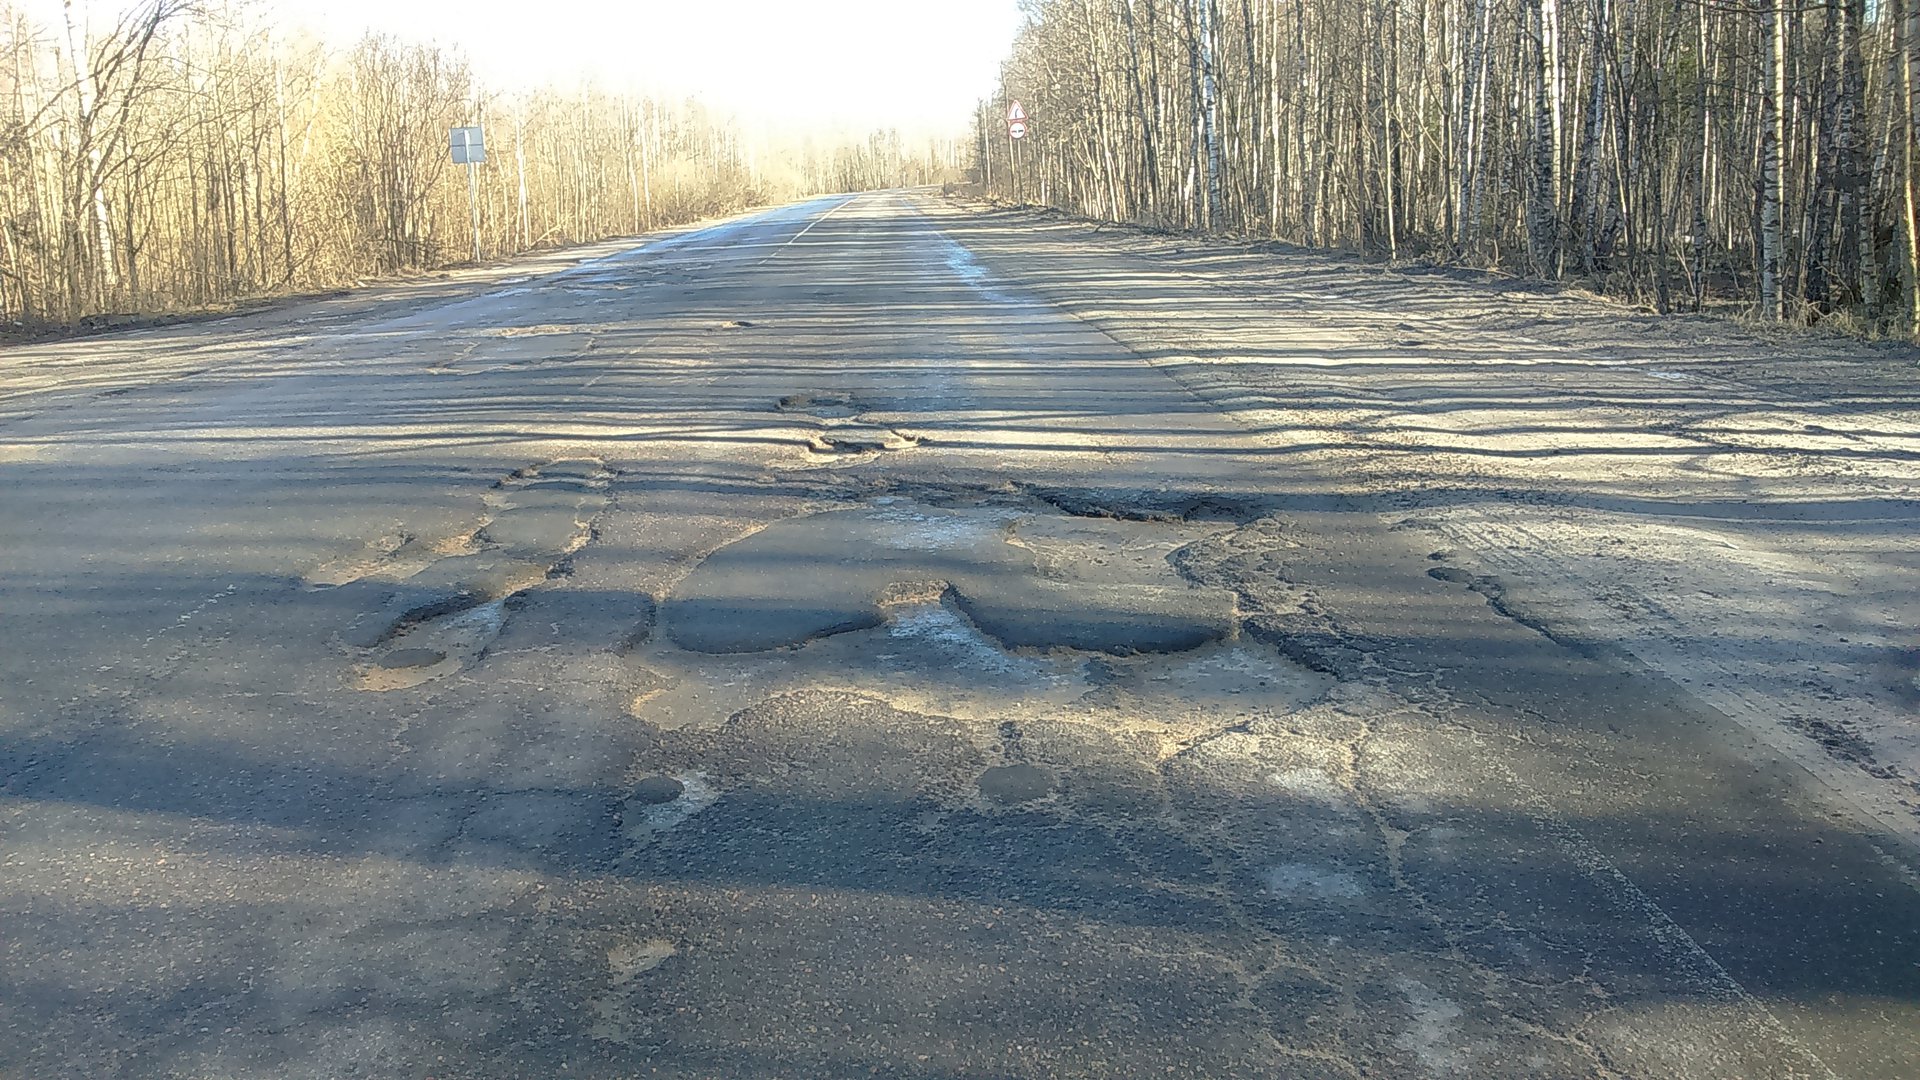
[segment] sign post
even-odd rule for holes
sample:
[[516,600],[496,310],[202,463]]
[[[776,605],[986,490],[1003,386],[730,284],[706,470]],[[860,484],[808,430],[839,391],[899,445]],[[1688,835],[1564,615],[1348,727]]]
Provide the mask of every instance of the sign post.
[[1018,183],[1019,173],[1017,169],[1017,143],[1026,137],[1028,132],[1027,116],[1022,105],[1018,100],[1014,100],[1009,107],[1006,119],[1009,144],[1009,169],[1010,181],[1015,201],[1020,202]]
[[992,194],[991,142],[986,117],[986,104],[982,100],[979,110],[979,145],[983,166],[983,181],[986,194],[990,201]]
[[469,179],[470,212],[473,237],[473,259],[477,265],[482,257],[480,220],[477,196],[477,167],[486,161],[483,129],[478,125],[450,128],[450,150],[453,163],[466,165]]

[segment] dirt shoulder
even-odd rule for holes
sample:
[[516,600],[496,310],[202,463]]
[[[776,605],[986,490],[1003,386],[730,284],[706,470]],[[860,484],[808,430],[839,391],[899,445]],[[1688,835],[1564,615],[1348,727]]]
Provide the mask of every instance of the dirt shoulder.
[[1476,274],[1401,269],[1277,245],[1217,243],[928,198],[925,213],[997,273],[1064,305],[1258,431],[1280,460],[1341,476],[1343,493],[1431,537],[1434,577],[1459,582],[1543,633],[1663,673],[1811,772],[1828,792],[1920,844],[1920,350],[1801,331],[1770,331],[1710,317],[1660,317],[1600,300]]

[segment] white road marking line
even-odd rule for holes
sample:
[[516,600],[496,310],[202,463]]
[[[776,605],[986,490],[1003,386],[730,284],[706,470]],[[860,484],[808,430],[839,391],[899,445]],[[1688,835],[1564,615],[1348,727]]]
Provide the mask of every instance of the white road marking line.
[[762,265],[783,253],[785,249],[797,242],[814,228],[839,210],[858,200],[861,196],[856,194],[821,214],[786,242],[754,265]]

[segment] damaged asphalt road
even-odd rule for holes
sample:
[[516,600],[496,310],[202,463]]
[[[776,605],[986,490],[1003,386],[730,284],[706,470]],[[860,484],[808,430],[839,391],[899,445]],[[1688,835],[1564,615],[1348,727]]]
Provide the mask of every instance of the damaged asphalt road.
[[0,911],[0,1077],[125,1077],[1908,1077],[1920,1072],[1920,902],[1913,850],[1822,797],[1801,772],[1676,682],[1578,642],[1440,552],[1338,473],[1309,467],[1032,290],[1013,256],[984,267],[953,237],[952,210],[884,193],[812,201],[424,304],[374,293],[203,328],[41,348],[114,350],[122,373],[200,333],[219,363],[36,410],[40,386],[10,392],[0,443]]

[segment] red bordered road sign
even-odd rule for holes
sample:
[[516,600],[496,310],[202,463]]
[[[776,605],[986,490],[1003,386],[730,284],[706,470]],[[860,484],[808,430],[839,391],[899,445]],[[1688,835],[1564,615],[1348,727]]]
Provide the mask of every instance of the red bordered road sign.
[[1006,119],[1009,137],[1015,139],[1025,138],[1028,129],[1025,110],[1019,101],[1015,100],[1010,105]]

